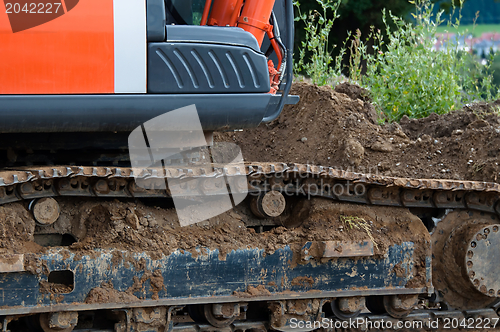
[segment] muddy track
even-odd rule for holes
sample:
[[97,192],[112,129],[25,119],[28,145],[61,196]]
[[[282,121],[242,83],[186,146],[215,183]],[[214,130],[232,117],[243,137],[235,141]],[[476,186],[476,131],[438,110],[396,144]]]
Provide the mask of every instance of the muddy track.
[[[466,208],[489,212],[496,212],[496,204],[500,197],[500,185],[495,183],[472,181],[400,178],[349,172],[330,167],[299,164],[269,163],[254,163],[243,166],[237,165],[228,165],[209,167],[150,169],[141,170],[135,174],[131,168],[87,167],[32,168],[0,172],[0,204],[37,198],[59,196],[116,198],[171,197],[171,193],[168,187],[168,178],[191,184],[184,186],[180,185],[175,195],[186,196],[220,195],[219,185],[228,182],[236,181],[232,187],[233,193],[244,192],[255,193],[273,190],[283,192],[330,198],[342,201],[367,204],[411,207]],[[143,181],[147,187],[137,186],[136,180]]]

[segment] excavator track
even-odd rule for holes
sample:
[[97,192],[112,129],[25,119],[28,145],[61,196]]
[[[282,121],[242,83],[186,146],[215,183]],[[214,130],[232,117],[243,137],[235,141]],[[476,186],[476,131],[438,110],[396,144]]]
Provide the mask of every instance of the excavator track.
[[[468,181],[400,178],[352,173],[328,167],[298,164],[272,163],[253,163],[244,165],[198,166],[187,168],[141,169],[105,167],[52,167],[11,169],[0,172],[0,205],[49,197],[149,198],[172,198],[167,179],[179,180],[182,195],[189,197],[217,194],[216,188],[231,188],[258,197],[264,193],[277,192],[286,197],[296,196],[303,200],[313,197],[325,198],[342,203],[393,208],[408,208],[423,216],[430,215],[424,223],[431,235],[432,243],[438,243],[444,254],[435,259],[437,265],[451,259],[456,259],[458,265],[456,273],[464,275],[461,282],[477,292],[474,296],[474,306],[467,308],[467,296],[450,286],[450,281],[443,280],[448,272],[434,267],[432,279],[436,290],[431,287],[423,287],[416,291],[395,288],[370,292],[357,291],[330,293],[325,292],[294,294],[274,298],[272,294],[258,294],[248,301],[267,303],[271,309],[274,316],[264,321],[237,321],[217,329],[212,326],[195,323],[172,324],[170,309],[168,315],[166,331],[265,331],[270,328],[286,331],[290,329],[290,319],[294,317],[308,317],[313,321],[322,321],[326,313],[316,308],[329,304],[328,298],[353,297],[367,295],[367,302],[380,304],[383,296],[406,296],[423,295],[431,305],[412,312],[413,308],[384,303],[385,311],[358,315],[359,311],[343,318],[361,318],[371,322],[390,321],[396,322],[396,316],[406,321],[429,322],[436,320],[443,324],[447,321],[488,320],[494,322],[498,320],[497,296],[500,292],[496,281],[484,280],[489,270],[483,266],[472,268],[466,263],[459,262],[463,255],[470,255],[473,250],[451,249],[463,244],[453,242],[453,236],[458,231],[466,243],[471,236],[496,243],[500,211],[500,184]],[[129,313],[124,308],[135,308],[132,315],[140,315],[135,311],[158,306],[168,306],[182,310],[183,306],[234,302],[233,298],[213,297],[200,300],[174,301],[145,301],[131,305],[123,304],[115,310],[123,310],[129,320]],[[110,309],[115,307],[108,304],[78,305],[71,306],[54,304],[50,311],[55,312]],[[5,318],[4,324],[20,314],[47,312],[43,307],[26,309],[4,307],[0,312]],[[289,309],[292,300],[308,301],[305,310]],[[148,189],[137,185],[137,179],[150,184]],[[482,273],[484,278],[476,282],[473,277]],[[481,257],[480,244],[474,253]],[[426,262],[428,275],[430,279],[430,262]],[[276,315],[287,322],[276,322]],[[278,220],[274,226],[282,226]],[[469,285],[466,276],[471,276]],[[55,251],[54,255],[65,255]],[[404,252],[404,246],[397,249]],[[326,316],[336,318],[327,312]],[[461,232],[460,227],[468,229]],[[90,331],[108,331],[96,329]],[[312,251],[312,246],[305,249]]]
[[149,190],[136,186],[136,179],[149,180],[153,183],[171,178],[189,181],[190,185],[183,188],[186,195],[206,195],[211,191],[203,191],[205,180],[215,185],[214,179],[247,176],[248,183],[238,183],[238,187],[249,192],[284,191],[290,193],[329,198],[341,201],[363,204],[423,208],[468,209],[500,214],[500,185],[495,183],[453,180],[397,178],[377,175],[367,175],[344,171],[333,168],[300,164],[268,163],[255,163],[242,166],[225,165],[221,167],[146,169],[137,171],[130,168],[90,167],[67,167],[27,168],[0,172],[0,204],[37,198],[61,196],[116,197],[138,198],[143,197],[171,197],[168,190],[157,189]]

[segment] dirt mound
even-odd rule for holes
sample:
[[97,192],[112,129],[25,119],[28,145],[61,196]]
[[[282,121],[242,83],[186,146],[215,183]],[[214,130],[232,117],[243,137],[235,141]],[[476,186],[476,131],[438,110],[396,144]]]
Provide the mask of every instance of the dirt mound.
[[403,119],[400,124],[378,125],[375,109],[361,88],[345,84],[338,87],[335,91],[328,87],[320,87],[300,83],[293,86],[292,93],[301,96],[301,101],[296,106],[287,106],[279,118],[270,123],[261,125],[257,128],[233,133],[217,133],[215,142],[226,141],[234,142],[241,147],[245,160],[250,161],[294,162],[315,164],[363,173],[375,173],[388,176],[485,181],[497,182],[500,169],[498,165],[500,149],[500,118],[495,114],[500,103],[468,105],[461,110],[442,116],[434,114],[427,118],[418,120]]
[[465,106],[462,110],[453,112],[440,116],[434,113],[427,118],[410,120],[407,116],[403,117],[400,123],[404,131],[410,138],[415,140],[424,135],[428,135],[434,138],[448,137],[452,136],[455,131],[459,132],[468,129],[468,126],[478,120],[484,120],[491,126],[498,128],[500,124],[500,120],[497,113],[500,108],[500,100],[491,104],[483,103],[474,104]]

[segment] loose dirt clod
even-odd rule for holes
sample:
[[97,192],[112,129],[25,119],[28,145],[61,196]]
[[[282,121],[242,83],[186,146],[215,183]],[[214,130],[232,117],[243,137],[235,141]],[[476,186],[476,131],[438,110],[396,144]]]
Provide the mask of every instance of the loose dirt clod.
[[247,297],[245,298],[251,297],[264,296],[268,296],[272,295],[270,291],[266,289],[267,288],[263,285],[259,285],[256,287],[252,286],[248,286],[246,291],[244,292],[234,292],[234,295],[240,297]]
[[363,159],[365,150],[363,146],[355,139],[350,138],[346,141],[344,153],[345,153],[346,158],[350,165],[356,166],[360,165]]

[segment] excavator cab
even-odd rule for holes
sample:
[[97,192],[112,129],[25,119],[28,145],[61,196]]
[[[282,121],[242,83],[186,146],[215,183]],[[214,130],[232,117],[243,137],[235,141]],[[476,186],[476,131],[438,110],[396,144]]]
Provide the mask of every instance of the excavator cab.
[[289,95],[292,78],[293,5],[291,0],[266,1],[218,0],[209,1],[193,0],[63,0],[57,10],[51,3],[43,4],[43,11],[30,14],[30,6],[12,6],[0,14],[0,138],[1,166],[12,166],[40,164],[115,165],[127,164],[127,136],[136,128],[151,119],[170,111],[194,104],[197,108],[202,127],[208,136],[214,131],[250,128],[278,117],[285,104],[296,103],[298,99]]

